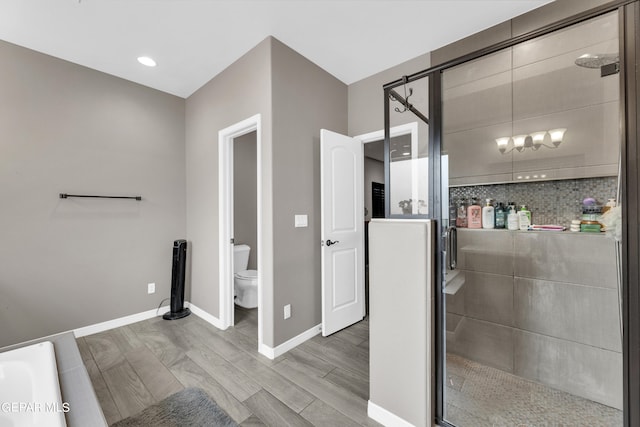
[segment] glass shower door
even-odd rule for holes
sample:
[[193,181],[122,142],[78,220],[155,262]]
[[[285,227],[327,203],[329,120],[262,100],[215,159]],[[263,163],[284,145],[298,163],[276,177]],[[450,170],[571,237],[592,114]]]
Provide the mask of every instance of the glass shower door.
[[443,230],[457,224],[457,264],[448,263],[443,285],[445,343],[443,385],[444,420],[455,426],[530,425],[622,425],[622,364],[619,263],[615,229],[620,222],[612,205],[619,202],[620,102],[618,14],[610,13],[442,71],[442,128],[443,200],[448,199],[448,209],[443,209]]
[[389,208],[387,216],[405,218],[426,218],[429,211],[428,171],[429,133],[429,112],[428,77],[414,82],[407,83],[390,91],[386,102],[387,106],[388,124],[386,131],[387,139],[385,149],[386,160],[384,165],[387,169],[389,186],[388,196]]

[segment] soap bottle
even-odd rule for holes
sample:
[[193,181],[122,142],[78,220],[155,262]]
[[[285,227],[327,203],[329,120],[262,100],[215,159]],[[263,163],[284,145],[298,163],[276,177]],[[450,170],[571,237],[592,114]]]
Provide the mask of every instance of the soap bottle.
[[519,225],[518,216],[515,210],[515,206],[510,204],[509,208],[509,212],[507,218],[507,224],[508,230],[517,230],[519,229]]
[[475,229],[482,228],[482,208],[478,203],[476,198],[473,198],[472,204],[468,207],[467,214],[467,218],[468,228]]
[[450,202],[449,207],[449,224],[453,225],[457,225],[457,220],[456,222],[457,214],[457,209],[456,202],[453,198]]
[[467,226],[467,206],[464,199],[460,199],[458,205],[457,209],[456,222],[456,226],[460,228],[466,228]]
[[518,215],[519,229],[522,230],[528,230],[528,229],[531,224],[531,214],[529,210],[527,209],[526,205],[522,205],[520,211],[518,211]]
[[494,207],[491,203],[491,199],[486,199],[486,205],[482,209],[482,228],[487,229],[493,229],[495,226],[495,216],[494,218],[495,211]]
[[504,206],[502,202],[500,202],[495,208],[495,213],[494,224],[496,229],[504,229],[506,225],[506,217],[507,213]]

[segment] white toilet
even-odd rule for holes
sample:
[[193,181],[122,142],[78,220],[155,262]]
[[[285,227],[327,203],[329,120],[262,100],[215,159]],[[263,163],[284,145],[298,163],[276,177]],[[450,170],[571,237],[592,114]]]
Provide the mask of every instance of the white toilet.
[[234,246],[234,286],[235,304],[245,308],[256,308],[258,305],[257,270],[247,270],[250,251],[250,246],[242,244]]

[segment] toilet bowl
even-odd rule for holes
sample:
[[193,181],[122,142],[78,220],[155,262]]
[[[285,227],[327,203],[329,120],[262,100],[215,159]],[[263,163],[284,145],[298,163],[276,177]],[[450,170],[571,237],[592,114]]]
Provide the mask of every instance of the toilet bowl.
[[249,245],[234,245],[234,300],[235,304],[244,308],[256,308],[258,305],[258,283],[257,270],[247,270],[250,250]]
[[257,270],[246,270],[235,274],[234,276],[235,304],[245,308],[255,308],[258,306],[257,295]]

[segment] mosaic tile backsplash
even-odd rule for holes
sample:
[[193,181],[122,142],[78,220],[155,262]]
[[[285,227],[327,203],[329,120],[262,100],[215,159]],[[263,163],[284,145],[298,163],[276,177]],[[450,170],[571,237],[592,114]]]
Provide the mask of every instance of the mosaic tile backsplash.
[[604,205],[609,198],[616,198],[617,186],[617,177],[593,178],[536,182],[534,182],[454,187],[450,188],[450,201],[456,202],[461,199],[468,200],[474,197],[478,199],[481,206],[485,205],[485,200],[489,198],[506,205],[509,202],[514,202],[518,210],[523,203],[531,211],[533,224],[555,224],[569,227],[572,219],[579,219],[582,213],[582,200],[588,197],[595,198],[599,204]]

